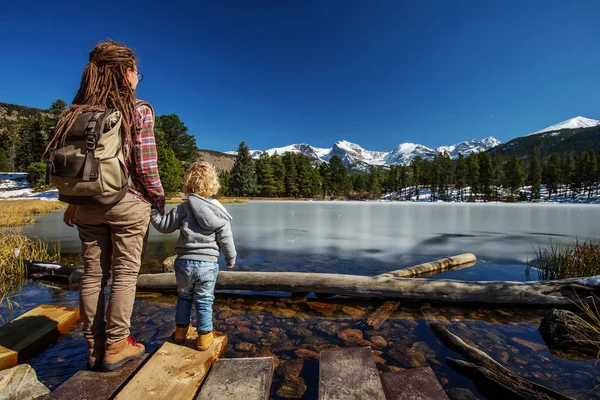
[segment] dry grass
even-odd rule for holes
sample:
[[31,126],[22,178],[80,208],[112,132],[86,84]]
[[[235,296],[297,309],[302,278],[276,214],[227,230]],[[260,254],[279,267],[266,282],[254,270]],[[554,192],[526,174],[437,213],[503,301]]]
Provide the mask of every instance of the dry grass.
[[25,224],[29,224],[35,221],[34,215],[37,214],[49,213],[55,210],[67,208],[65,204],[57,201],[33,200],[0,200],[0,227],[14,227],[21,226]]
[[551,242],[549,249],[542,249],[540,245],[536,252],[536,259],[534,262],[528,262],[526,273],[529,274],[532,267],[537,269],[539,280],[550,280],[594,276],[600,274],[600,243],[591,240],[580,242],[577,239],[573,244],[561,246],[555,245]]
[[21,288],[26,277],[25,260],[39,260],[51,262],[60,262],[60,248],[58,243],[51,246],[39,239],[35,238],[30,238],[10,232],[0,232],[0,305],[6,301],[9,312],[12,307],[13,303],[11,299]]

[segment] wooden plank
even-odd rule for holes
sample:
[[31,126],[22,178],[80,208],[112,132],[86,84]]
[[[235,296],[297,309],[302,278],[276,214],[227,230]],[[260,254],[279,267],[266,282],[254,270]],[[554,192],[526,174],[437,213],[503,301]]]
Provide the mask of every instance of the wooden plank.
[[354,347],[340,350],[324,351],[320,352],[319,379],[319,393],[318,398],[321,400],[354,399],[384,400],[386,399],[370,347]]
[[431,368],[427,367],[415,368],[401,371],[384,373],[381,378],[386,396],[388,400],[407,400],[411,399],[432,400],[438,400],[449,399]]
[[141,364],[146,360],[149,354],[145,354],[144,356],[126,363],[119,370],[108,372],[99,372],[84,370],[78,372],[48,395],[42,400],[87,400],[91,399],[98,400],[109,400],[113,394],[120,389],[129,378],[139,369]]
[[398,307],[401,303],[399,302],[388,301],[383,303],[374,313],[370,315],[366,322],[366,324],[374,328],[375,329],[379,329],[380,327]]
[[268,400],[270,395],[274,366],[272,357],[260,357],[256,358],[247,358],[223,359],[217,360],[201,390],[195,400]]
[[197,337],[196,330],[191,327],[185,345],[180,345],[169,342],[164,343],[129,382],[116,396],[115,400],[158,399],[176,399],[181,400],[194,399],[209,370],[216,360],[225,353],[228,338],[222,334],[217,334],[214,343],[205,351],[199,351],[195,349]]
[[79,309],[64,306],[40,305],[12,321],[0,327],[0,370],[8,368],[27,359],[42,350],[49,344],[56,341],[60,335],[65,332],[67,328],[79,320]]

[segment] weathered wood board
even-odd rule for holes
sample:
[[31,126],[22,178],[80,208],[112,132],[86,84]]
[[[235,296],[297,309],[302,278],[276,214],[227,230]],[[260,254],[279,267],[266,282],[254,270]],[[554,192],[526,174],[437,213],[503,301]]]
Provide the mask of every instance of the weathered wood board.
[[381,326],[391,315],[399,306],[400,302],[387,301],[382,304],[374,313],[370,315],[366,322],[367,325],[372,327],[375,329],[379,329]]
[[224,334],[215,336],[215,342],[205,351],[199,351],[195,349],[196,341],[195,330],[189,329],[187,342],[183,346],[169,342],[165,342],[114,398],[118,400],[155,399],[176,399],[181,400],[194,399],[198,390],[216,359],[222,356],[226,350],[227,338]]
[[372,354],[371,347],[354,347],[345,349],[330,351],[322,351],[320,355],[319,376],[319,400],[365,399],[374,400],[386,400],[381,381]]
[[273,357],[259,357],[255,358],[218,359],[206,380],[196,400],[269,400],[274,368]]
[[382,373],[381,378],[386,396],[388,400],[407,400],[411,399],[432,400],[438,400],[449,399],[430,366],[394,372]]
[[149,354],[145,354],[144,356],[126,363],[119,370],[108,372],[100,372],[85,370],[79,371],[73,376],[49,394],[42,400],[107,400],[138,370],[140,366],[147,358]]
[[0,370],[8,368],[21,362],[41,351],[49,344],[53,342],[73,324],[80,320],[79,309],[70,307],[49,305],[40,305],[8,323],[0,327]]

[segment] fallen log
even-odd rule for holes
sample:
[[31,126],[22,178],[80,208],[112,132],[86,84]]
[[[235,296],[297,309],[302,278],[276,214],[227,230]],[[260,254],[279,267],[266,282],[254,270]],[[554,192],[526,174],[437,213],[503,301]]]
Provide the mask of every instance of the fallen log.
[[471,253],[466,253],[433,261],[402,269],[388,272],[376,276],[389,278],[393,277],[402,278],[417,277],[427,275],[432,275],[463,268],[475,265],[477,259],[475,255]]
[[48,263],[28,260],[24,260],[24,265],[25,265],[28,277],[34,279],[42,279],[64,283],[78,283],[83,275],[83,268],[84,267],[72,264]]
[[490,390],[494,398],[533,399],[538,400],[542,399],[573,400],[573,398],[536,383],[524,379],[503,366],[481,350],[467,344],[459,337],[450,332],[446,327],[438,323],[431,323],[430,327],[435,334],[447,347],[463,356],[468,362],[451,358],[447,359],[449,366],[461,373],[472,378],[479,387]]
[[377,330],[390,316],[399,306],[401,302],[396,302],[388,301],[383,304],[372,314],[369,317],[366,321],[367,325],[372,327]]
[[[385,298],[403,300],[444,302],[453,303],[479,303],[552,307],[571,307],[577,298],[585,298],[598,288],[583,285],[581,279],[570,279],[554,281],[521,282],[501,281],[480,281],[474,282],[455,280],[433,280],[418,278],[383,278],[337,274],[282,272],[244,272],[220,271],[216,285],[216,290],[235,290],[322,293],[354,297]],[[176,291],[176,282],[174,273],[144,274],[139,276],[137,286],[139,291]]]

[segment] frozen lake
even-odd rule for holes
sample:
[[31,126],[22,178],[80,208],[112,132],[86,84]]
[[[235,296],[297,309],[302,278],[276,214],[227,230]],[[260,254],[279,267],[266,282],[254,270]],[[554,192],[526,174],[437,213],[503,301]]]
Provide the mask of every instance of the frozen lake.
[[[462,279],[524,279],[524,263],[534,257],[534,249],[554,243],[570,243],[574,240],[600,239],[600,205],[427,203],[345,202],[293,202],[257,201],[244,204],[230,204],[226,206],[234,218],[233,232],[240,257],[238,263],[239,269],[258,270],[275,270],[348,273],[370,275],[460,253],[471,252],[478,257],[478,268],[444,274]],[[76,229],[65,226],[62,222],[62,211],[47,215],[36,216],[36,223],[19,229],[23,234],[41,237],[51,241],[60,241],[62,252],[79,252],[80,246]],[[173,253],[173,246],[178,234],[163,235],[151,228],[145,261],[160,260]],[[479,270],[474,276],[469,270]]]

